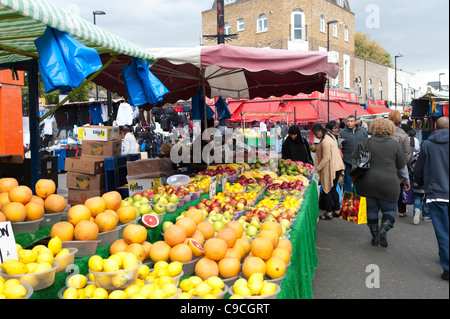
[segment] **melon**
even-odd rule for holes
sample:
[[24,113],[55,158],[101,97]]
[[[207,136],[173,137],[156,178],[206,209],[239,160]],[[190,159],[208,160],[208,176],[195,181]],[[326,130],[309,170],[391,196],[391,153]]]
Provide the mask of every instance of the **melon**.
[[151,229],[157,227],[159,224],[159,217],[153,214],[146,214],[142,216],[141,220],[145,227]]

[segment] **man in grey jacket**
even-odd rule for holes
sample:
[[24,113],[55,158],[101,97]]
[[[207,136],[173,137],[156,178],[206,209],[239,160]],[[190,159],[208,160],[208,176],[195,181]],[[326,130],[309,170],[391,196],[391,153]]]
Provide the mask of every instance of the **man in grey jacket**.
[[449,280],[449,162],[449,117],[442,117],[437,120],[436,129],[422,145],[422,149],[415,165],[414,172],[414,179],[420,185],[424,185],[425,190],[426,202],[429,206],[439,250],[440,263],[444,271],[440,276],[445,280]]
[[339,133],[339,137],[343,139],[341,144],[341,148],[343,155],[343,159],[345,166],[345,171],[344,180],[343,191],[352,192],[352,179],[349,174],[351,170],[352,166],[352,156],[354,151],[361,141],[368,137],[367,131],[357,125],[356,118],[354,115],[349,115],[346,120],[346,127]]

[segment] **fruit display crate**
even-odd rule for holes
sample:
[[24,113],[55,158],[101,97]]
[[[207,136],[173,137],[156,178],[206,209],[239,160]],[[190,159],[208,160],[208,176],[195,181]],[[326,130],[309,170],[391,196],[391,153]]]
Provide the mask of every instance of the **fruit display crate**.
[[126,164],[130,161],[135,161],[140,159],[140,154],[129,154],[125,155],[104,158],[105,182],[106,192],[116,190],[123,185],[127,184],[127,168]]

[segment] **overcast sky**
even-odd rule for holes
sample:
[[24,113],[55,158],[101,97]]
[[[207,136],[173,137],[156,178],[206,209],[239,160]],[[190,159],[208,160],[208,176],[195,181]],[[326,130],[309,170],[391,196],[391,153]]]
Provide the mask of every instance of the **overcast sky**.
[[[351,10],[355,13],[355,30],[368,34],[388,51],[393,57],[400,52],[405,56],[397,60],[399,69],[404,69],[410,71],[419,71],[425,75],[427,81],[439,81],[439,73],[446,73],[441,79],[443,84],[449,84],[449,0],[424,0],[420,1],[402,0],[349,0]],[[93,22],[93,11],[98,10],[105,11],[106,15],[97,17],[97,25],[114,34],[144,48],[157,47],[190,47],[199,45],[201,33],[201,12],[211,8],[213,0],[48,0],[76,14],[89,21]]]

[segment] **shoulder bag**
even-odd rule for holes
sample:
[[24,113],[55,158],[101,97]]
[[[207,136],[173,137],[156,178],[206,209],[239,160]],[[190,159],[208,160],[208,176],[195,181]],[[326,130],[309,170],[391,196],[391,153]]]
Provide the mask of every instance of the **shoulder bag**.
[[358,152],[358,157],[356,160],[356,165],[352,167],[352,168],[349,174],[352,178],[354,182],[361,178],[370,168],[371,152],[370,154],[369,147],[369,138],[365,138],[358,147],[359,153]]

